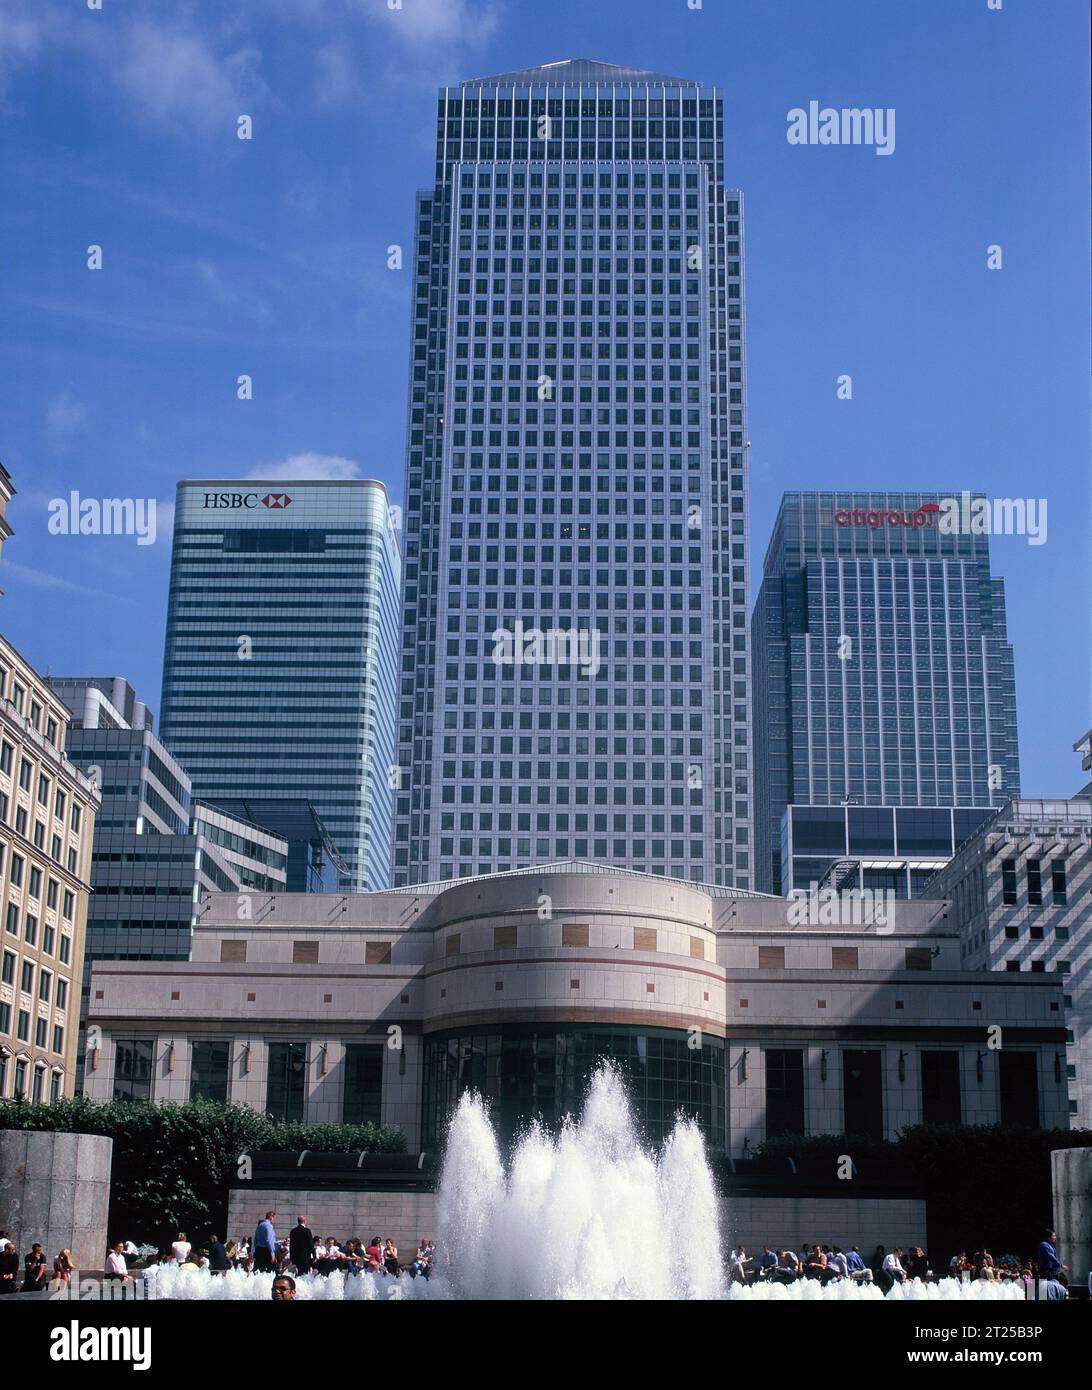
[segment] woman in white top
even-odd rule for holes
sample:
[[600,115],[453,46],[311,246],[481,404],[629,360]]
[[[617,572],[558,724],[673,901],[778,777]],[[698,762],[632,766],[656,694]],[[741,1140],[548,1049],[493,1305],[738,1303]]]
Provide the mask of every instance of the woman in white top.
[[184,1232],[179,1232],[178,1237],[171,1247],[173,1257],[180,1266],[185,1263],[189,1257],[191,1246],[187,1240]]

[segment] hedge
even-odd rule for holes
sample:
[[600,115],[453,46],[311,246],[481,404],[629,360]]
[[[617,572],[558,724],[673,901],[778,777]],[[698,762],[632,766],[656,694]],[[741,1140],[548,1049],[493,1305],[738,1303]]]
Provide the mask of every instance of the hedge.
[[1092,1146],[1092,1130],[1048,1130],[1015,1126],[918,1125],[905,1127],[894,1141],[826,1135],[809,1137],[785,1135],[769,1139],[755,1150],[756,1160],[792,1157],[802,1175],[834,1173],[837,1156],[849,1153],[862,1176],[887,1170],[904,1175],[919,1184],[927,1203],[930,1243],[937,1247],[933,1257],[946,1259],[961,1249],[1017,1250],[1025,1255],[1033,1253],[1052,1219],[1051,1150]]
[[96,1102],[78,1098],[47,1105],[15,1101],[0,1101],[0,1129],[59,1131],[107,1135],[114,1140],[110,1213],[110,1238],[163,1243],[181,1230],[200,1239],[213,1228],[225,1237],[228,1187],[238,1170],[239,1156],[245,1152],[314,1150],[331,1152],[404,1153],[406,1140],[400,1129],[375,1125],[311,1124],[279,1121],[242,1105],[204,1100],[156,1105],[127,1101]]

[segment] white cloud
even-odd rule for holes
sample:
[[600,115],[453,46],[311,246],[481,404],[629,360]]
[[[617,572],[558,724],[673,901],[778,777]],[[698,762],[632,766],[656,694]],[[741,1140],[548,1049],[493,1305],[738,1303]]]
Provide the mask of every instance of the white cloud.
[[55,30],[58,20],[58,12],[44,0],[6,0],[3,9],[0,13],[0,89],[20,66],[35,59]]
[[225,136],[234,135],[234,122],[240,114],[254,114],[249,108],[267,89],[257,70],[261,55],[256,48],[245,47],[219,54],[207,35],[178,25],[159,24],[143,19],[130,26],[124,37],[120,57],[111,68],[116,81],[144,112],[168,124],[209,131],[222,127]]
[[314,452],[302,452],[252,469],[247,476],[264,481],[291,480],[348,480],[360,477],[360,465],[354,461],[338,456],[325,455]]
[[450,46],[461,45],[472,46],[483,42],[492,35],[497,25],[497,12],[492,0],[401,0],[400,8],[391,9],[385,0],[356,0],[358,6],[369,18],[390,23],[392,34],[402,36],[408,44],[425,43]]
[[46,429],[52,440],[58,444],[64,444],[87,429],[88,416],[86,407],[65,390],[51,402],[46,415]]
[[355,99],[361,93],[352,52],[348,45],[338,42],[329,44],[320,49],[316,56],[317,71],[316,82],[316,95],[320,106],[336,106],[345,104]]

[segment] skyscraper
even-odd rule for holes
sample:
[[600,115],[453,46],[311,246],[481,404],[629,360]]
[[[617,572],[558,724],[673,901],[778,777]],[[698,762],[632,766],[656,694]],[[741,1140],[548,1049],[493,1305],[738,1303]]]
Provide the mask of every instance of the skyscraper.
[[741,197],[724,186],[723,98],[695,81],[578,59],[471,81],[439,92],[435,186],[417,197],[407,464],[394,884],[473,874],[574,857],[702,881],[752,885],[747,598],[747,517]]
[[[988,534],[947,533],[939,524],[941,493],[786,493],[774,526],[753,619],[756,807],[760,890],[784,892],[846,857],[873,856],[878,874],[895,872],[895,861],[918,860],[925,878],[985,819],[955,809],[997,807],[1020,792],[1013,655],[1006,633],[1003,580],[991,575]],[[885,815],[897,808],[938,808],[935,814]],[[886,808],[883,815],[853,808]]]
[[204,800],[290,798],[311,802],[348,867],[339,884],[344,890],[367,891],[386,887],[389,875],[400,559],[385,488],[374,481],[256,483],[213,481],[178,484],[164,667],[161,737],[191,775],[194,796]]

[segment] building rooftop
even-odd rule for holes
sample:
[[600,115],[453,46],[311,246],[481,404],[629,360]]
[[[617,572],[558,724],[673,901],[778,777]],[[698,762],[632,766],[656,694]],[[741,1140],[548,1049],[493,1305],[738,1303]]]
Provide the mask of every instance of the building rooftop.
[[502,85],[609,83],[684,86],[697,85],[695,79],[676,77],[626,66],[602,62],[585,58],[572,58],[479,78],[465,80],[460,84],[464,87]]
[[581,859],[568,859],[537,864],[517,869],[406,885],[382,891],[374,895],[395,894],[402,896],[436,895],[449,889],[486,879],[495,880],[528,875],[569,873],[580,874],[614,875],[644,879],[660,884],[675,884],[717,898],[749,898],[780,901],[779,896],[725,886],[669,877]]

